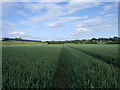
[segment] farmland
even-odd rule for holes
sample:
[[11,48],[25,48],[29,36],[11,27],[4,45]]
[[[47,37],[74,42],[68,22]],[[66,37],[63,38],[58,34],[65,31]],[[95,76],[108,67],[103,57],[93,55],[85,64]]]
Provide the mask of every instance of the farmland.
[[118,46],[116,43],[115,45],[111,44],[112,45],[106,44],[108,45],[102,44],[104,45],[96,44],[97,45],[89,44],[90,45],[82,44],[32,44],[28,45],[24,44],[26,45],[3,45],[2,48],[3,49],[2,56],[2,74],[3,79],[2,81],[3,89],[10,88],[119,88],[120,82],[120,71],[118,53]]
[[21,45],[22,44],[27,45],[31,44],[29,45],[34,44],[41,44],[39,43],[43,44],[42,43],[46,44],[43,42],[32,42],[20,41],[3,41],[1,42],[0,40],[0,46],[1,44],[4,45]]

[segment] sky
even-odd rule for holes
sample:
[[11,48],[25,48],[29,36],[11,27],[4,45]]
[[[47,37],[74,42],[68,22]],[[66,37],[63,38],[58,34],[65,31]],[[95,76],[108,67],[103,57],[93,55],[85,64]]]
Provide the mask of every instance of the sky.
[[80,39],[78,40],[84,39],[88,39],[102,37],[111,37],[118,36],[118,3],[116,2],[72,2],[68,1],[70,2],[6,2],[0,3],[1,5],[2,3],[2,14],[0,14],[0,16],[2,16],[2,26],[0,29],[2,29],[2,37],[7,37],[12,38],[19,37],[24,39],[39,40],[43,41],[54,40],[73,40]]

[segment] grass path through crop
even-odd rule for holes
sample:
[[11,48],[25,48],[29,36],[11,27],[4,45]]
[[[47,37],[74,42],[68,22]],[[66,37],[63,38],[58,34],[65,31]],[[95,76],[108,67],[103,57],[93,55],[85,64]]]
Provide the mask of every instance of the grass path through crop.
[[65,64],[62,58],[63,58],[64,50],[64,45],[63,45],[60,55],[60,57],[58,63],[59,65],[57,77],[57,84],[59,88],[67,88],[66,79],[66,75]]

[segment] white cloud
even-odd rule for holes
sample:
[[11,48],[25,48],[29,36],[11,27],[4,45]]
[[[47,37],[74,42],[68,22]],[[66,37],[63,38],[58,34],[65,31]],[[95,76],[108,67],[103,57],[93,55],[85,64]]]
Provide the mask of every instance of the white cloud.
[[90,16],[85,16],[81,18],[86,19]]
[[77,28],[76,31],[78,32],[82,31],[85,32],[90,30],[91,29],[83,28]]
[[3,16],[9,14],[7,13],[11,13],[15,12],[14,8],[22,7],[22,4],[18,4],[17,2],[2,2],[2,14]]
[[[103,30],[108,30],[108,31],[113,29],[113,27],[116,31],[117,25],[118,24],[115,24],[116,23],[118,22],[114,19],[116,18],[111,17],[105,18],[107,17],[98,16],[97,17],[90,19],[85,20],[80,22],[80,21],[73,23],[72,23],[74,27],[75,25],[75,28],[77,28],[74,33],[72,37],[77,35],[78,36],[82,34],[82,33],[85,34],[87,33],[85,32],[94,31],[92,32],[97,32],[98,30],[105,31]],[[114,24],[113,26],[113,22]]]
[[69,23],[76,20],[80,20],[82,18],[80,17],[72,17],[68,16],[70,17],[57,17],[55,22],[58,23],[65,23],[69,22]]
[[93,23],[96,22],[94,23],[98,22],[97,23],[105,21],[104,20],[104,19],[98,16],[97,17],[90,19],[89,19],[83,22],[88,23]]
[[101,10],[101,14],[103,14],[107,12],[108,10],[112,9],[112,5],[106,5],[105,7],[104,5],[102,12]]
[[45,7],[45,4],[37,3],[33,3],[29,2],[27,3],[23,3],[24,8],[26,8],[31,11],[34,12],[36,12]]
[[31,28],[38,28],[38,26],[36,25],[32,25]]
[[3,20],[0,22],[4,27],[4,25],[7,26],[13,26],[17,24],[10,22]]
[[2,27],[4,26],[0,27],[0,30],[4,31],[6,30],[9,31],[7,30],[12,30],[16,28],[10,26],[8,27]]
[[110,17],[115,16],[115,14],[106,14],[105,17]]
[[119,0],[21,0],[23,1],[19,0],[2,0],[2,2],[70,2],[68,1],[75,2],[119,2]]
[[71,2],[63,6],[61,5],[59,5],[55,3],[44,3],[46,4],[42,3],[27,3],[29,4],[24,3],[24,7],[29,9],[29,10],[34,12],[38,12],[38,13],[44,8],[46,9],[46,13],[43,15],[39,15],[39,14],[36,16],[29,17],[28,19],[20,21],[19,24],[23,24],[28,25],[38,23],[43,21],[44,20],[51,19],[55,20],[56,17],[58,19],[55,21],[60,22],[68,22],[72,21],[76,19],[76,20],[79,19],[87,19],[88,17],[89,16],[85,16],[81,18],[82,17],[62,17],[60,16],[68,15],[72,14],[80,10],[81,10],[97,6],[101,4],[102,3],[95,2],[97,3],[93,2],[95,3],[90,3],[76,2],[78,3],[74,2]]
[[33,17],[29,17],[28,20],[23,20],[19,22],[19,24],[28,25],[38,24],[39,23],[43,21],[43,20],[47,20],[48,22],[47,21],[48,25],[49,26],[50,26],[49,23],[52,22],[57,25],[54,26],[61,24],[62,23],[69,23],[75,21],[75,20],[86,19],[88,18],[88,16],[80,17],[76,17],[70,16],[72,17],[68,16],[70,17],[55,17],[41,16],[43,17],[39,16],[35,16]]
[[24,35],[26,33],[22,32],[20,32],[14,31],[16,32],[11,32],[8,34],[13,34],[13,35],[17,34],[20,35]]
[[[109,11],[111,12],[113,8],[116,8],[116,11],[118,9],[118,3],[117,2],[116,3],[113,3],[109,5],[105,5],[105,6],[103,6],[103,10],[100,11],[100,14],[105,14],[105,13],[108,13]],[[115,9],[114,9],[115,10]]]
[[[47,24],[48,26],[53,27],[58,30],[58,29],[63,28],[72,27],[71,24],[72,26],[71,22],[73,22],[77,20],[88,18],[88,16],[80,17],[72,17],[68,16],[70,17],[57,17],[53,19],[48,21]],[[52,22],[54,23],[49,23]]]
[[92,25],[97,24],[103,24],[116,23],[116,19],[118,18],[108,17],[108,18],[100,16],[97,16],[97,17],[90,19],[84,21],[84,23],[94,24]]
[[16,12],[16,13],[23,16],[27,16],[28,15],[25,11],[21,10],[17,11]]
[[38,23],[43,20],[45,19],[43,18],[42,18],[39,16],[31,16],[33,17],[29,17],[27,20],[23,20],[17,23],[19,24],[28,25],[32,25]]
[[53,23],[49,23],[48,26],[52,27],[52,30],[61,30],[61,28],[67,28],[69,26],[67,25],[59,24]]
[[0,3],[0,19],[2,19],[2,3]]
[[72,0],[69,2],[96,2],[96,0],[83,0],[85,1],[81,0]]
[[49,23],[51,24],[49,24],[47,25],[53,27],[57,25],[53,23]]
[[[2,2],[64,2],[65,0],[2,0]],[[66,0],[67,1],[69,0]]]
[[86,36],[91,30],[90,29],[81,27],[82,28],[77,28],[76,30],[71,33],[70,38],[73,39],[80,38],[78,39],[83,38],[85,37],[83,36]]
[[70,14],[75,13],[75,12],[89,8],[98,6],[102,4],[103,3],[97,2],[70,2],[69,4],[64,7],[64,9],[65,7],[67,12],[63,13],[67,15]]

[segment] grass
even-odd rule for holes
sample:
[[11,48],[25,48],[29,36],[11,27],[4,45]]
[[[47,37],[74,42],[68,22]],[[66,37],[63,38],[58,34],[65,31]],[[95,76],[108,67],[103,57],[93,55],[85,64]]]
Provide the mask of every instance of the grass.
[[[117,52],[118,46],[116,45],[83,45],[71,44],[67,45],[51,44],[50,45],[46,44],[16,44],[12,45],[8,44],[10,45],[3,45],[2,48],[2,64],[3,74],[2,72],[3,78],[3,89],[10,88],[59,88],[110,88],[119,88],[120,82],[120,68],[113,63],[115,62],[119,63],[118,62],[117,56],[118,54],[118,50]],[[107,63],[112,57],[112,60],[116,60],[113,62]]]

